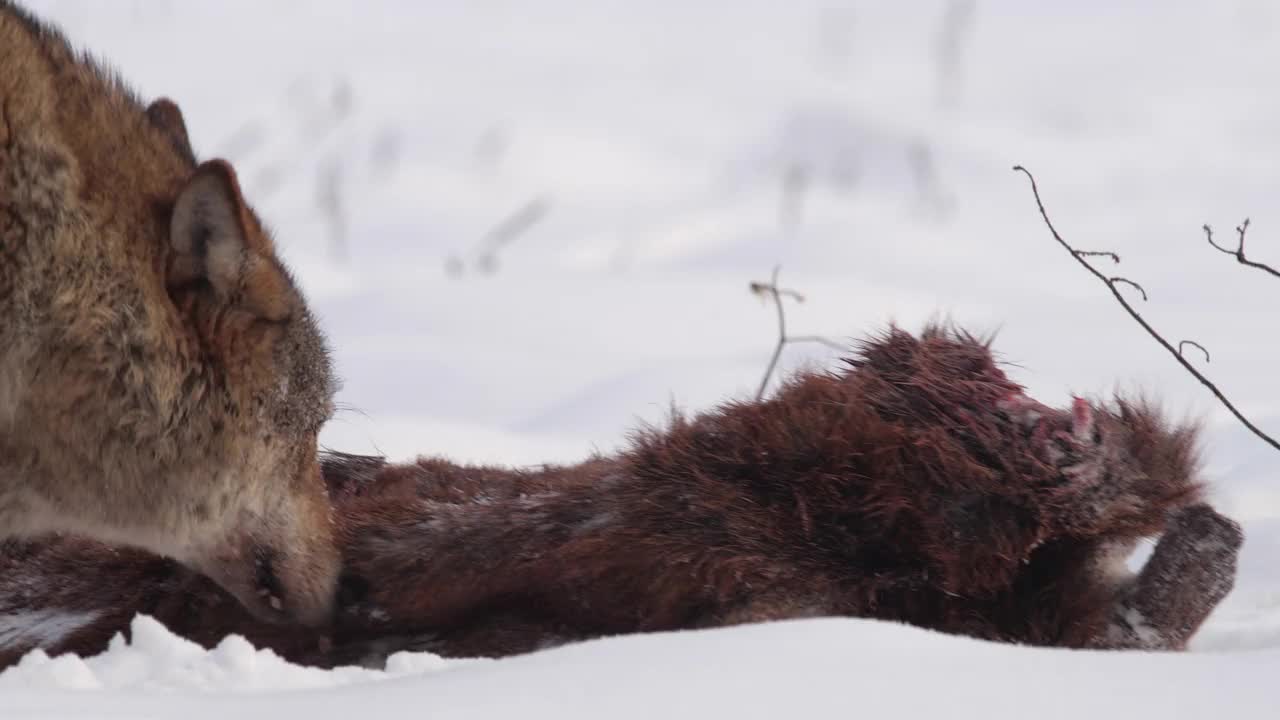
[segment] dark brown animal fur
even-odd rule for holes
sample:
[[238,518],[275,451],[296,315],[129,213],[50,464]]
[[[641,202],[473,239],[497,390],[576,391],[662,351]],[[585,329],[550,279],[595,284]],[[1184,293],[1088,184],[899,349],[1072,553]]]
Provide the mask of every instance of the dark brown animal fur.
[[[595,636],[824,615],[878,618],[1000,641],[1070,647],[1180,649],[1232,586],[1240,528],[1199,501],[1194,430],[1167,425],[1149,404],[1123,401],[1055,410],[1030,400],[996,365],[986,344],[969,336],[932,328],[918,338],[895,329],[867,343],[843,372],[799,375],[766,401],[729,403],[711,412],[640,432],[626,452],[572,466],[523,471],[458,465],[432,458],[401,466],[353,456],[331,455],[322,464],[340,520],[345,571],[338,618],[326,636],[255,622],[204,580],[164,561],[67,538],[39,546],[14,544],[0,558],[0,611],[58,610],[95,614],[82,628],[48,645],[49,651],[95,652],[137,612],[151,613],[173,630],[207,645],[234,631],[295,660],[323,665],[378,661],[391,651],[416,648],[446,655],[504,655]],[[1136,539],[1163,533],[1154,555],[1136,578],[1121,565]],[[26,646],[9,642],[9,661]]]

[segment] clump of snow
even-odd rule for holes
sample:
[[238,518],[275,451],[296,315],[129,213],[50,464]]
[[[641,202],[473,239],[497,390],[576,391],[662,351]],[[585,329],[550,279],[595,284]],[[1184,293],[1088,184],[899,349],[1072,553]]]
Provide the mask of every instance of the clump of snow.
[[[591,719],[840,717],[969,718],[1021,720],[1030,714],[1047,720],[1104,717],[1273,718],[1278,698],[1274,682],[1280,648],[1248,653],[1149,653],[1057,650],[1000,645],[869,620],[816,619],[708,630],[608,638],[493,662],[448,661],[420,654],[394,656],[386,671],[343,669],[327,672],[296,668],[234,640],[207,652],[193,647],[145,619],[134,625],[140,635],[132,645],[118,644],[97,658],[48,661],[37,655],[0,676],[0,713],[6,720],[95,718],[212,720],[299,717],[319,720],[379,717]],[[99,692],[65,692],[70,688],[97,688]]]
[[43,689],[110,690],[130,689],[221,692],[252,692],[330,687],[400,676],[434,672],[449,667],[444,659],[428,653],[397,653],[389,658],[384,672],[348,666],[329,671],[290,664],[270,650],[257,650],[241,636],[229,636],[213,649],[207,650],[174,634],[149,616],[137,616],[130,625],[130,641],[117,634],[104,654],[88,658],[67,655],[51,658],[41,650],[31,651],[16,665],[0,674],[0,691]]

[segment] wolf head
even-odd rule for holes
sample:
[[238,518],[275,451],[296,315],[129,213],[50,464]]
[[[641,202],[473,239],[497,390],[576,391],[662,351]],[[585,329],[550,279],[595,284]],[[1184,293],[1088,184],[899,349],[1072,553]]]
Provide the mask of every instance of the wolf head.
[[[276,255],[272,239],[243,197],[234,169],[224,160],[212,160],[196,166],[175,198],[168,221],[169,250],[164,279],[187,335],[200,357],[203,376],[189,378],[190,401],[215,418],[204,439],[217,449],[219,475],[201,480],[218,486],[210,507],[193,508],[194,514],[211,513],[218,532],[201,537],[182,559],[217,581],[261,617],[319,622],[330,612],[339,562],[334,543],[330,505],[317,460],[317,434],[331,414],[336,384],[326,342],[296,285]],[[171,142],[174,151],[195,163],[181,116],[174,104],[162,99],[147,109],[148,120]]]

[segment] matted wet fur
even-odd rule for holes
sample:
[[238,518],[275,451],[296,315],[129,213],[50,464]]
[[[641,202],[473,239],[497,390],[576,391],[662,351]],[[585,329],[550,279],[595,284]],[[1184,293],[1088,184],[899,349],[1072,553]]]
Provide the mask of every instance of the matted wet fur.
[[262,225],[245,200],[231,165],[219,159],[197,164],[179,107],[165,99],[145,106],[110,72],[75,51],[58,32],[6,0],[0,0],[0,539],[66,532],[146,549],[184,562],[215,579],[261,617],[316,623],[328,621],[340,562],[316,457],[316,433],[329,414],[335,383],[323,338]]
[[[896,329],[869,340],[839,372],[799,374],[767,400],[728,403],[712,411],[639,432],[625,451],[572,466],[519,470],[464,466],[432,458],[398,466],[373,458],[330,454],[322,464],[342,529],[345,575],[335,624],[325,633],[259,623],[228,601],[214,585],[169,562],[68,538],[45,544],[11,544],[0,558],[0,612],[43,618],[0,651],[0,663],[37,644],[53,652],[95,653],[138,612],[151,614],[175,631],[208,646],[234,631],[295,661],[324,665],[379,662],[391,651],[416,648],[451,656],[500,656],[597,636],[825,615],[880,618],[999,641],[1085,648],[1181,649],[1233,584],[1240,528],[1201,502],[1194,428],[1168,425],[1149,403],[1118,400],[1054,410],[1032,400],[998,368],[985,342],[935,326],[917,337]],[[1122,564],[1137,539],[1161,535],[1147,567],[1134,576]]]

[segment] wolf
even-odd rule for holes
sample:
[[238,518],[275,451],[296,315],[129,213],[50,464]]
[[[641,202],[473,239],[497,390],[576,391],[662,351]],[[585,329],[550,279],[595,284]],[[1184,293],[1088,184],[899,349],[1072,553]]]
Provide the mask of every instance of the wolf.
[[64,36],[8,0],[0,0],[0,537],[29,538],[56,532],[74,534],[170,557],[211,578],[258,616],[315,625],[329,617],[339,565],[331,509],[317,462],[317,431],[330,414],[336,383],[325,340],[301,293],[279,259],[270,235],[243,196],[233,166],[220,159],[197,162],[178,106],[165,98],[146,106],[112,73],[73,51]]
[[[735,402],[638,432],[624,451],[571,465],[519,469],[461,465],[436,457],[401,464],[365,457],[328,453],[321,464],[335,506],[344,566],[334,621],[318,631],[257,621],[206,580],[162,559],[71,538],[36,544],[12,544],[0,553],[0,613],[26,619],[0,647],[0,666],[37,645],[49,652],[97,652],[138,613],[151,614],[175,632],[210,647],[235,632],[294,661],[324,666],[380,663],[395,650],[424,650],[447,656],[504,656],[595,637],[821,616],[869,617],[1001,642],[1072,648],[1181,650],[1233,585],[1242,530],[1204,502],[1195,425],[1170,423],[1148,400],[1076,400],[1067,408],[1050,408],[1031,398],[998,367],[987,341],[935,327],[916,336],[896,328],[867,340],[839,371],[799,373],[770,398]],[[1135,573],[1124,562],[1139,538],[1159,538],[1151,557]]]

